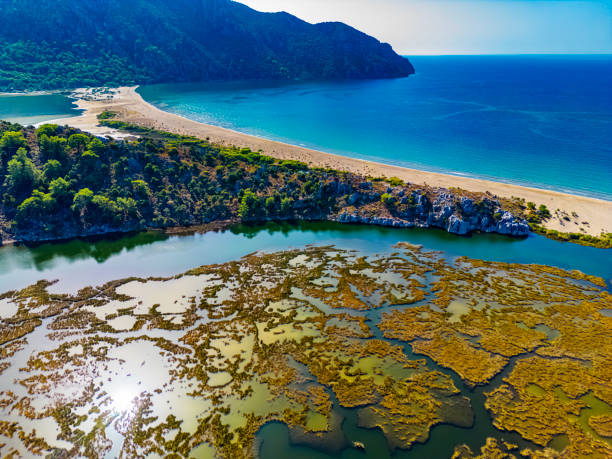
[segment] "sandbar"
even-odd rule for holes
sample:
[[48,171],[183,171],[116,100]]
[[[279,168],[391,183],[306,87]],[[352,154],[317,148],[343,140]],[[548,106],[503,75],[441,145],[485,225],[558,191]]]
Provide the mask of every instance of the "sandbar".
[[217,144],[248,148],[279,159],[301,161],[311,166],[337,169],[374,177],[397,177],[412,184],[426,184],[433,187],[450,188],[454,187],[476,192],[488,192],[495,196],[524,198],[526,202],[546,205],[554,217],[545,223],[545,227],[563,232],[581,232],[595,236],[612,232],[612,201],[505,183],[414,169],[348,157],[266,139],[195,121],[159,109],[143,99],[133,86],[100,90],[88,88],[79,89],[74,94],[75,104],[84,112],[79,116],[57,120],[57,124],[68,125],[101,136],[110,136],[116,138],[125,138],[131,135],[100,125],[97,116],[104,111],[116,111],[118,120],[146,127],[208,140]]

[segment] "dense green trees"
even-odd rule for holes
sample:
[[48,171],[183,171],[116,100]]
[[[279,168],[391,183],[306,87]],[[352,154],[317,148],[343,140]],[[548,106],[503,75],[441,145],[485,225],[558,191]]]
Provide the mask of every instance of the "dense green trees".
[[42,159],[64,161],[66,158],[67,140],[63,138],[55,136],[50,136],[43,134],[38,137],[39,145]]
[[21,147],[17,151],[13,158],[8,162],[6,179],[5,183],[10,193],[17,197],[31,193],[34,188],[39,184],[42,178],[42,173],[28,156],[25,148]]
[[83,134],[72,134],[68,139],[68,145],[72,148],[76,149],[80,154],[86,145],[90,142],[90,138]]
[[151,0],[10,0],[2,3],[2,26],[0,32],[0,90],[70,88],[89,86],[116,86],[158,82],[242,79],[296,79],[401,77],[414,72],[409,61],[397,55],[390,47],[347,26],[337,23],[312,25],[285,14],[280,15],[262,14],[230,0],[183,1]]
[[196,139],[143,130],[139,141],[123,142],[97,138],[66,127],[45,124],[36,130],[0,122],[0,147],[3,154],[13,153],[1,174],[0,187],[2,198],[0,209],[0,230],[22,239],[56,238],[82,234],[138,229],[146,226],[161,227],[191,225],[226,219],[260,220],[266,218],[287,218],[329,213],[335,200],[326,196],[325,183],[337,179],[331,171],[310,171],[303,163],[279,161],[245,149],[222,148]]
[[75,194],[72,192],[70,184],[65,179],[60,177],[50,182],[49,189],[51,196],[61,205],[67,204],[74,200],[73,196]]
[[43,166],[43,176],[45,182],[49,183],[53,180],[62,176],[64,171],[64,168],[60,162],[60,161],[53,159],[48,160]]
[[50,194],[46,194],[38,190],[35,190],[30,197],[25,200],[18,206],[16,216],[16,222],[19,228],[40,228],[41,226],[45,226],[48,219],[48,215],[52,213],[56,204],[55,200]]
[[253,192],[248,188],[244,193],[240,202],[238,214],[243,220],[251,220],[256,219],[262,215],[264,208],[261,199]]
[[15,155],[20,148],[27,148],[27,142],[22,133],[18,131],[5,131],[0,139],[0,159],[3,167],[5,167],[9,159],[14,155]]

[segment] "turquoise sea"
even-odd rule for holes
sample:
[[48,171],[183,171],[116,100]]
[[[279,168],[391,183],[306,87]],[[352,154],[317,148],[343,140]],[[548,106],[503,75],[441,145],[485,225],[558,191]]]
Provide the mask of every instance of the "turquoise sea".
[[612,56],[454,56],[450,57],[410,57],[418,73],[408,78],[393,80],[297,83],[259,82],[154,85],[140,88],[141,96],[160,108],[196,120],[272,139],[345,155],[416,168],[505,181],[612,200]]
[[[303,83],[269,82],[196,83],[145,86],[138,90],[145,99],[162,109],[196,120],[267,138],[350,156],[427,170],[492,179],[612,200],[612,55],[598,56],[423,56],[410,58],[417,70],[417,74],[405,79]],[[36,96],[0,96],[0,119],[29,124],[77,115],[71,100],[61,94]]]

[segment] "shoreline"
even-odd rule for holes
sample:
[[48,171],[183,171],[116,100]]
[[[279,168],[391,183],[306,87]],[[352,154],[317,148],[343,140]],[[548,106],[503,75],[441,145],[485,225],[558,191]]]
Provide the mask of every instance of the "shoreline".
[[79,116],[48,121],[71,126],[96,135],[122,139],[134,136],[99,124],[97,116],[104,111],[112,111],[118,114],[117,120],[146,127],[208,140],[213,143],[250,149],[283,160],[295,160],[304,162],[310,166],[336,169],[374,177],[397,177],[407,182],[443,188],[460,188],[474,192],[487,192],[500,197],[518,197],[537,204],[546,204],[553,217],[544,224],[545,228],[567,233],[581,233],[595,236],[612,232],[612,201],[494,181],[408,168],[324,152],[246,134],[220,127],[197,122],[162,110],[145,101],[136,90],[138,86],[109,89],[102,98],[97,98],[94,90],[80,89],[74,92],[80,96],[74,103],[83,113]]

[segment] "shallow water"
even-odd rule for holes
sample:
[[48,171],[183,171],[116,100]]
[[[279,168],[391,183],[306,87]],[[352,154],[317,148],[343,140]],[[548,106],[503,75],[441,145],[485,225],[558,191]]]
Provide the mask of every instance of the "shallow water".
[[25,125],[37,124],[42,122],[71,117],[79,115],[80,110],[76,109],[72,100],[65,95],[59,94],[23,95],[4,95],[0,94],[0,120],[4,120]]
[[330,245],[372,253],[388,250],[389,246],[399,242],[410,242],[431,250],[443,251],[448,257],[463,256],[493,261],[544,264],[567,269],[577,269],[589,274],[600,276],[608,281],[612,280],[612,250],[604,250],[554,241],[533,234],[525,239],[514,239],[498,235],[478,234],[471,237],[460,237],[435,229],[394,229],[371,226],[329,223],[271,224],[257,226],[237,226],[229,230],[200,234],[169,236],[154,232],[126,235],[109,238],[80,240],[31,246],[21,245],[0,247],[0,292],[22,288],[43,279],[60,281],[50,289],[57,292],[72,292],[89,285],[101,285],[112,280],[130,277],[157,277],[170,276],[206,264],[226,262],[259,250],[272,251],[302,247],[309,244]]
[[[21,278],[8,269],[0,275],[0,281],[14,284],[37,278],[58,278],[57,291],[75,290],[81,287],[127,276],[169,276],[199,265],[223,262],[257,250],[273,251],[312,244],[323,246],[333,244],[343,249],[358,249],[366,255],[394,251],[393,245],[401,241],[423,245],[426,249],[440,251],[445,259],[461,255],[498,261],[549,264],[611,278],[612,252],[556,242],[536,236],[520,240],[491,235],[475,235],[468,239],[433,230],[396,230],[376,227],[319,223],[304,223],[299,225],[281,225],[271,224],[254,227],[239,226],[223,232],[167,237],[159,233],[145,233],[114,238],[39,245],[35,247],[17,246],[0,248],[0,267],[13,260],[12,269],[21,272]],[[455,444],[466,443],[477,450],[487,436],[500,436],[484,407],[484,391],[496,386],[512,370],[513,362],[485,388],[470,389],[451,371],[442,368],[426,357],[427,367],[449,375],[461,392],[471,400],[475,418],[474,427],[465,428],[442,424],[432,428],[430,440],[407,451],[396,451],[396,457],[448,457]],[[142,315],[157,303],[160,312],[171,313],[175,310],[185,313],[188,297],[199,298],[193,275],[160,283],[157,279],[144,283],[132,281],[117,288],[117,293],[138,297],[138,301],[113,301],[92,309],[101,319],[131,306]],[[130,344],[113,350],[112,357],[129,361],[129,366],[108,370],[128,374],[128,378],[104,383],[104,391],[119,405],[126,405],[141,389],[141,381],[165,381],[164,361],[157,359],[157,351],[151,343]],[[260,430],[258,437],[261,457],[330,457],[328,452],[294,444],[295,437],[282,425],[273,422]],[[367,447],[366,454],[351,448],[342,448],[341,457],[389,457],[390,453],[383,432],[358,427],[357,410],[339,409],[339,415],[344,417],[341,430],[348,440],[364,442]],[[199,406],[186,406],[180,398],[187,386],[158,399],[163,401],[162,409],[180,406],[181,412],[198,414],[204,410]],[[232,404],[256,412],[264,409],[268,395],[255,387],[255,396]],[[290,336],[295,330],[282,324],[260,333],[263,343]],[[249,347],[249,343],[236,344],[221,337],[210,346],[238,353]],[[288,267],[315,267],[308,255],[300,255],[288,260]],[[389,312],[393,306],[364,312],[372,323],[379,323],[383,312]],[[135,325],[120,316],[109,321],[110,326],[121,331]],[[222,386],[228,382],[228,373],[219,372],[212,377],[211,386]],[[504,433],[501,437],[525,447],[531,446],[513,433]],[[230,412],[226,420],[229,424],[241,422],[240,409]],[[380,277],[388,283],[400,284],[401,276],[383,273]],[[367,356],[356,366],[367,373],[371,370],[372,362]],[[289,302],[270,303],[269,308],[280,310],[292,309]],[[424,358],[414,354],[410,346],[395,341],[402,346],[409,359]],[[174,331],[151,332],[150,336],[179,337]],[[81,355],[84,349],[74,345],[67,351],[71,355]],[[390,374],[401,374],[403,370],[390,365],[384,369]],[[449,310],[459,317],[464,313],[459,304]],[[46,338],[32,336],[32,342],[41,345]],[[371,268],[361,272],[366,278],[375,275]],[[304,326],[299,335],[309,335],[309,328]],[[374,327],[375,338],[382,338],[381,331]],[[316,284],[328,285],[323,275]],[[227,294],[221,289],[215,294],[220,298]],[[322,420],[312,418],[313,426]],[[590,408],[602,411],[590,402]],[[215,281],[206,277],[206,284]],[[540,327],[547,334],[554,332]]]

